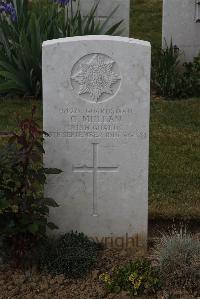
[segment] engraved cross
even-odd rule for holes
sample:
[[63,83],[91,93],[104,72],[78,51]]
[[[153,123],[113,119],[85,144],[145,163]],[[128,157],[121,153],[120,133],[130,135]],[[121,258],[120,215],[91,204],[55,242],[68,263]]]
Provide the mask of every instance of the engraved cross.
[[98,190],[97,185],[98,177],[98,173],[114,173],[119,171],[119,167],[102,167],[98,166],[98,145],[100,145],[96,143],[92,143],[93,151],[93,166],[91,167],[85,166],[77,167],[73,167],[73,172],[78,173],[92,173],[93,175],[93,211],[92,216],[98,216],[97,208]]

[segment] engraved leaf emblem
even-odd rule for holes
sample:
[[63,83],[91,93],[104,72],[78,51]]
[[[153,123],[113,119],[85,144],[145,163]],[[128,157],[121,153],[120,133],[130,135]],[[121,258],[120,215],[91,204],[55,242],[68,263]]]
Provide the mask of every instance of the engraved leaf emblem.
[[113,95],[112,85],[116,83],[117,81],[121,79],[119,75],[113,72],[114,61],[107,61],[96,54],[89,62],[80,64],[80,71],[71,78],[79,83],[80,87],[79,91],[79,95],[88,93],[94,102],[98,102],[102,94],[108,94]]

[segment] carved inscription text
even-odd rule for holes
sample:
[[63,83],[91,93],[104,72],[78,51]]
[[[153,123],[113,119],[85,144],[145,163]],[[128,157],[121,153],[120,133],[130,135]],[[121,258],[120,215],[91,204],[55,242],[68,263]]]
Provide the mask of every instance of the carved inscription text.
[[51,137],[62,138],[112,138],[116,139],[123,138],[138,138],[145,139],[147,135],[146,132],[139,129],[138,128],[132,129],[132,121],[134,117],[134,111],[132,107],[120,108],[87,108],[72,106],[67,106],[67,107],[59,109],[59,112],[64,120],[64,129],[56,128],[56,130],[49,132]]

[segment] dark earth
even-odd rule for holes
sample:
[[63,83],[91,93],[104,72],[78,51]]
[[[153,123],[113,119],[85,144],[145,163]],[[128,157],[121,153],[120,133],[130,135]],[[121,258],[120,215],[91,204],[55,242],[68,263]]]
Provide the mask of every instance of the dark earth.
[[[24,272],[18,269],[13,269],[8,266],[1,265],[0,270],[0,299],[66,299],[99,299],[103,298],[112,299],[130,299],[131,297],[125,292],[118,294],[106,294],[104,289],[99,280],[99,275],[104,272],[108,271],[109,272],[113,267],[123,265],[136,257],[134,255],[130,257],[125,250],[120,251],[107,249],[102,252],[94,269],[83,279],[67,279],[62,275],[54,277],[45,273],[40,273],[34,269]],[[151,253],[153,245],[160,234],[171,230],[172,226],[177,225],[181,226],[181,222],[151,220],[149,224],[149,248],[146,256],[151,259]],[[200,222],[188,221],[187,224],[188,231],[192,232],[195,236],[200,237]],[[181,294],[178,294],[175,298],[188,299],[193,298],[193,297]],[[153,298],[164,299],[168,299],[170,298],[160,293]],[[186,222],[182,223],[183,228]],[[151,297],[143,297],[147,299]]]

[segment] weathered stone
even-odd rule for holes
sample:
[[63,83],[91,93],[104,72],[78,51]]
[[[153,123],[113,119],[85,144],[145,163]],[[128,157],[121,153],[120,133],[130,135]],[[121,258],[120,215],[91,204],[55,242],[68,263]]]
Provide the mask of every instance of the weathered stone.
[[96,241],[104,243],[107,247],[115,247],[119,249],[142,246],[146,240],[147,230],[148,200],[148,165],[149,131],[150,81],[150,43],[122,37],[96,36],[88,37],[77,37],[48,41],[43,44],[43,77],[44,99],[44,130],[48,132],[50,136],[46,141],[45,146],[46,154],[44,158],[46,167],[56,167],[63,170],[62,174],[49,177],[45,192],[47,196],[55,198],[60,207],[51,210],[51,220],[59,226],[59,233],[65,233],[72,230],[83,232]]
[[[183,55],[181,55],[181,59],[185,61],[191,61],[194,57],[198,55],[200,51],[200,22],[197,21],[200,20],[200,2],[195,0],[164,0],[163,7],[163,28],[162,32],[163,40],[163,48],[165,48],[167,43],[169,47],[172,39],[173,44],[177,46],[182,53],[184,51]],[[199,4],[196,3],[199,2]]]
[[[109,27],[123,20],[123,25],[122,23],[121,29],[123,29],[122,34],[122,36],[129,36],[129,31],[130,11],[130,0],[100,0],[97,10],[96,11],[96,15],[101,22],[105,21],[106,19],[112,12],[117,6],[118,8],[116,11],[112,16],[106,26],[106,28],[111,28]],[[81,12],[83,16],[87,16],[90,12],[92,8],[99,0],[83,0],[85,1],[80,1],[80,4]],[[76,4],[74,4],[74,7],[76,7]]]

